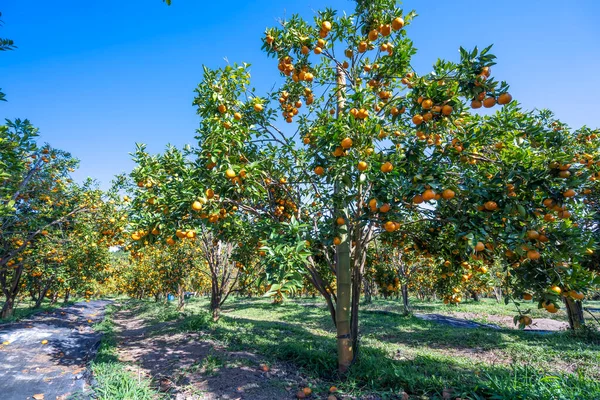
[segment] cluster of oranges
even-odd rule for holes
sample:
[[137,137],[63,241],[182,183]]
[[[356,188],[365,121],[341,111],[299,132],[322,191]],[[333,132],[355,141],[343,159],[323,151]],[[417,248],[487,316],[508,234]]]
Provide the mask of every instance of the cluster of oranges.
[[418,194],[414,196],[412,202],[415,204],[420,204],[424,202],[433,201],[437,201],[441,199],[448,200],[452,200],[455,196],[455,192],[451,189],[445,189],[440,193],[436,193],[432,188],[427,188],[422,194]]
[[[496,97],[492,94],[488,94],[484,88],[471,102],[471,108],[476,109],[483,107],[488,108],[492,108],[497,104],[502,105],[506,105],[512,101],[512,96],[508,93],[503,93]],[[489,78],[491,73],[491,69],[486,65],[476,77],[475,82],[475,86],[482,87],[487,79]]]

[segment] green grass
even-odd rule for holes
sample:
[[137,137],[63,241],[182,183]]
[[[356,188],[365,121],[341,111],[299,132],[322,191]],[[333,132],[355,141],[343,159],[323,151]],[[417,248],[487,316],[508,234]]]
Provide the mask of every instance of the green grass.
[[113,305],[107,306],[105,319],[100,323],[95,325],[95,329],[103,333],[102,341],[95,360],[92,362],[91,369],[95,382],[93,388],[96,398],[102,400],[152,400],[157,398],[158,394],[152,389],[150,380],[144,377],[137,376],[131,371],[127,369],[127,364],[123,363],[118,360],[114,325],[111,318],[116,309]]
[[[206,311],[208,304],[207,299],[192,299],[177,320],[173,306],[148,302],[133,302],[139,309],[139,314],[152,325],[166,320],[173,321],[158,331],[202,331],[207,339],[213,340],[231,351],[251,351],[272,362],[287,362],[323,384],[314,392],[324,395],[329,385],[335,385],[349,395],[376,394],[383,398],[391,398],[400,391],[429,398],[442,398],[444,389],[452,389],[453,396],[471,399],[494,398],[503,399],[600,399],[600,336],[591,331],[579,336],[565,332],[543,335],[508,329],[463,329],[453,328],[399,314],[400,305],[393,301],[379,301],[361,312],[361,347],[359,360],[344,381],[336,375],[336,348],[333,325],[325,308],[313,306],[320,303],[319,299],[301,299],[280,305],[271,305],[267,299],[233,299],[226,304],[220,321],[214,324]],[[514,309],[485,301],[480,304],[466,304],[459,306],[462,311],[482,314],[494,310],[499,314],[512,315]],[[453,310],[441,304],[428,305],[415,302],[415,308],[428,306],[427,312],[445,313]],[[216,369],[220,361],[211,359],[200,365],[207,371]],[[397,307],[398,313],[382,312],[382,310]]]
[[[0,324],[8,323],[18,321],[39,313],[49,312],[61,307],[67,306],[83,300],[83,298],[73,298],[65,304],[61,299],[54,304],[50,304],[50,300],[44,299],[41,306],[38,308],[32,308],[35,302],[29,299],[17,302],[16,304],[12,316],[4,319],[0,319]],[[0,301],[0,310],[4,303]]]

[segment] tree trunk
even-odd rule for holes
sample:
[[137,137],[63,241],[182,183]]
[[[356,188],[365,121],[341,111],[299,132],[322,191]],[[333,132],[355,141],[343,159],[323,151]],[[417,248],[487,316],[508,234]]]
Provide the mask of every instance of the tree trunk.
[[13,315],[14,307],[14,298],[12,297],[7,297],[0,314],[0,318],[4,319],[5,318],[11,317]]
[[65,291],[64,302],[65,304],[68,303],[70,296],[70,289],[66,289]]
[[472,298],[475,302],[479,302],[480,300],[479,295],[480,294],[475,291],[470,291],[470,294]]
[[497,302],[498,303],[502,302],[502,288],[500,287],[494,287],[493,290],[495,298]]
[[371,304],[372,302],[372,283],[369,278],[364,278],[364,286],[365,304]]
[[49,284],[43,288],[43,289],[36,300],[35,305],[32,307],[35,309],[40,308],[43,301],[49,288]]
[[178,285],[178,304],[177,309],[178,311],[182,311],[185,305],[185,293],[183,285]]
[[582,305],[581,301],[577,301],[569,297],[565,297],[564,299],[567,311],[569,321],[569,325],[571,330],[579,330],[583,328],[585,324]]
[[401,286],[402,297],[403,303],[403,312],[406,316],[410,313],[409,302],[408,285],[404,283]]
[[344,234],[342,241],[336,249],[337,294],[336,311],[337,340],[338,358],[338,369],[340,373],[346,373],[353,359],[353,353],[350,320],[351,298],[351,265],[349,243],[348,235]]
[[211,293],[210,310],[212,314],[213,321],[218,321],[220,317],[221,295],[220,289],[218,283],[213,279],[211,286]]

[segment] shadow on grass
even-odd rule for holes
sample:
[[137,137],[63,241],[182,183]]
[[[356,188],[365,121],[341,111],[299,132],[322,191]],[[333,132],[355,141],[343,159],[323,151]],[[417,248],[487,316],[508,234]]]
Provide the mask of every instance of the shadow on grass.
[[[306,313],[301,308],[286,309],[286,321],[262,321],[234,316],[224,315],[218,323],[212,323],[206,315],[191,316],[179,321],[174,331],[201,331],[231,351],[252,351],[275,360],[290,363],[310,376],[317,377],[351,391],[360,389],[381,393],[397,393],[404,390],[410,393],[437,397],[441,397],[445,388],[452,388],[457,396],[498,396],[511,399],[550,398],[592,399],[600,397],[600,383],[582,376],[570,375],[547,375],[530,367],[513,367],[506,365],[495,365],[469,364],[447,357],[431,355],[417,355],[409,359],[399,359],[384,349],[364,344],[359,359],[344,383],[338,383],[341,379],[336,373],[336,345],[333,335],[315,333],[308,330],[303,322],[292,323],[287,321],[306,321]],[[450,329],[411,317],[389,316],[364,313],[361,317],[364,335],[375,335],[390,343],[402,343],[417,347],[427,346],[437,348],[478,346],[484,343],[493,348],[503,348],[508,335],[513,335],[513,339],[540,341],[517,332],[499,332],[487,329]],[[268,304],[236,304],[247,309],[258,309],[262,311],[275,311],[277,306]]]

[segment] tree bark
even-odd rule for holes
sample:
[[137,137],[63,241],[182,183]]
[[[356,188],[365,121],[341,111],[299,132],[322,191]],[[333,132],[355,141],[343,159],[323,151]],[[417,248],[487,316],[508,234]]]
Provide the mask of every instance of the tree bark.
[[502,288],[500,287],[494,287],[493,291],[494,293],[495,298],[497,302],[498,303],[502,302],[502,297],[503,299],[502,292]]
[[13,315],[15,300],[19,291],[19,285],[23,270],[23,266],[19,265],[17,269],[15,270],[11,280],[7,281],[8,273],[6,270],[0,273],[0,284],[1,288],[6,300],[4,304],[0,313],[0,319],[9,317]]
[[47,292],[49,288],[49,284],[48,284],[44,286],[44,287],[37,298],[34,306],[32,307],[35,309],[40,308],[43,301],[46,296]]
[[564,300],[566,306],[570,329],[573,330],[580,330],[585,326],[585,322],[583,313],[583,309],[581,301],[574,300],[570,297],[565,297]]
[[353,359],[353,353],[350,320],[351,298],[351,268],[349,242],[348,235],[344,234],[344,238],[340,244],[336,249],[337,292],[336,313],[337,338],[338,360],[338,369],[340,373],[346,373]]
[[364,300],[365,304],[371,304],[372,302],[372,284],[371,280],[365,277],[364,280]]
[[14,307],[14,298],[10,297],[11,298],[7,297],[5,302],[2,308],[2,310],[0,314],[0,318],[4,319],[5,318],[11,317],[13,315]]
[[221,297],[221,293],[218,286],[218,282],[213,279],[211,285],[211,293],[210,310],[212,314],[213,320],[215,322],[219,320],[220,316]]
[[408,285],[404,283],[403,283],[401,286],[402,297],[403,303],[403,313],[407,316],[410,312],[409,304]]
[[185,303],[185,293],[183,285],[179,284],[181,285],[178,285],[178,304],[177,309],[178,311],[182,311],[184,309]]

